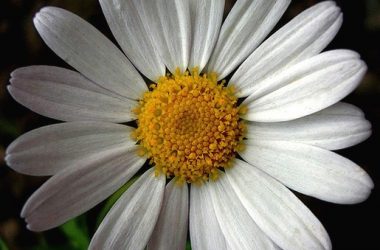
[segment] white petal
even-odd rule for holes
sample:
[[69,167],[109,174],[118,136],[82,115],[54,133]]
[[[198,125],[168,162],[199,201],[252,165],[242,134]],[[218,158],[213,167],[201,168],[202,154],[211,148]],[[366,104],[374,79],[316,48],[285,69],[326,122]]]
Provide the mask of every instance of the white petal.
[[207,63],[210,57],[216,43],[219,33],[222,22],[225,0],[190,0],[191,21],[192,35],[193,40],[192,45],[190,56],[189,68],[199,67],[199,71],[200,73]]
[[161,211],[156,225],[152,235],[148,244],[148,249],[162,250],[173,249],[186,249],[186,243],[188,227],[188,206],[189,208],[188,189],[187,184],[179,186],[176,183],[174,178],[167,186],[165,190],[164,201],[163,200]]
[[214,250],[216,249],[221,250],[230,249],[227,245],[226,240],[223,234],[215,213],[211,199],[205,187],[201,186],[192,185],[190,195],[190,236],[192,249],[197,250]]
[[332,63],[324,65],[314,62],[327,54],[327,53],[306,60],[288,69],[289,74],[284,73],[272,83],[280,88],[257,99],[253,99],[249,97],[242,103],[248,107],[248,111],[244,118],[251,121],[266,122],[273,122],[286,121],[299,118],[321,110],[334,104],[339,101],[350,93],[357,87],[364,75],[367,67],[364,62],[357,58],[352,58],[348,57]]
[[160,210],[164,194],[165,186],[165,178],[163,174],[155,178],[153,169],[150,169],[140,177],[138,181],[131,186],[120,198],[107,215],[97,230],[90,244],[89,249],[99,250],[102,249],[127,249],[140,250],[144,249],[155,226]]
[[355,106],[351,104],[343,102],[340,102],[320,111],[319,114],[329,115],[333,115],[352,116],[364,117],[364,114],[362,110]]
[[109,90],[108,90],[94,82],[85,77],[81,74],[75,71],[64,68],[54,66],[40,65],[31,65],[33,66],[22,67],[15,70],[11,73],[12,77],[21,79],[30,80],[52,81],[56,80],[62,84],[98,93],[114,97],[120,98],[120,95],[116,94]]
[[332,50],[320,54],[310,58],[304,61],[288,67],[285,69],[269,76],[261,81],[255,82],[248,86],[244,87],[244,90],[249,90],[250,94],[248,97],[246,103],[260,98],[277,90],[302,78],[315,72],[319,71],[346,61],[353,60],[361,58],[356,52],[348,50]]
[[283,183],[290,188],[307,195],[331,202],[343,204],[351,204],[361,202],[368,198],[373,187],[373,182],[366,172],[353,162],[335,153],[312,146],[292,142],[280,141],[268,141],[257,139],[246,141],[246,150],[240,154],[242,158],[254,166],[266,172]]
[[123,97],[117,95],[96,85],[92,82],[78,73],[73,71],[55,67],[45,66],[29,66],[31,67],[20,68],[11,73],[11,83],[8,87],[9,92],[16,101],[37,113],[52,118],[65,121],[79,121],[87,120],[117,122],[126,122],[135,119],[132,109],[137,105],[136,101]]
[[173,73],[174,73],[177,67],[183,72],[186,70],[188,65],[191,46],[191,25],[189,0],[158,0],[154,1],[150,0],[142,0],[143,2],[146,15],[149,19],[149,23],[156,46],[167,68]]
[[206,188],[211,198],[216,215],[222,231],[231,249],[249,250],[256,249],[274,249],[278,248],[274,244],[261,230],[253,220],[237,196],[228,180],[225,176],[225,174],[221,172],[217,181],[206,184]]
[[81,162],[69,168],[64,169],[52,177],[39,188],[28,200],[22,209],[21,216],[26,220],[28,228],[33,231],[44,231],[55,227],[87,211],[105,199],[131,178],[140,168],[144,163],[145,160],[137,155],[138,146],[121,146],[117,149],[114,149],[97,155],[86,161]]
[[289,66],[317,54],[327,46],[337,33],[342,23],[342,16],[338,7],[331,1],[325,1],[314,6],[304,11],[265,41],[260,47],[255,50],[239,68],[232,77],[230,83],[237,87],[239,97],[247,96],[256,90],[256,85],[259,84],[268,77],[277,74],[276,72],[285,70]]
[[266,37],[276,24],[285,11],[291,0],[257,0],[253,1],[239,0],[235,4],[222,26],[218,40],[207,67],[207,71],[213,71],[218,73],[218,78],[222,79],[234,70]]
[[152,81],[156,81],[161,76],[165,75],[165,66],[160,57],[158,52],[155,47],[153,38],[147,22],[147,14],[143,8],[141,0],[131,0],[127,1],[115,0],[99,0],[105,16],[114,35],[124,52],[135,66],[141,72]]
[[25,174],[41,176],[46,175],[52,175],[57,173],[80,162],[86,162],[102,153],[119,148],[122,145],[131,146],[136,143],[130,139],[131,128],[127,126],[109,123],[91,122],[75,122],[71,123],[64,123],[48,126],[33,130],[23,135],[18,138],[7,147],[5,160],[12,169]]
[[85,76],[105,88],[120,95],[133,99],[139,99],[143,92],[147,90],[146,84],[134,67],[117,47],[102,34],[91,25],[76,15],[62,9],[54,7],[45,7],[38,13],[34,19],[35,26],[41,36],[46,43],[55,53]]
[[337,150],[355,145],[367,139],[371,133],[371,124],[362,116],[357,116],[356,110],[350,113],[351,107],[344,104],[339,104],[330,107],[314,114],[305,117],[290,121],[284,122],[269,123],[251,122],[246,123],[248,128],[246,137],[253,140],[272,140],[296,142],[306,144],[312,145],[331,150]]
[[226,171],[227,176],[233,188],[250,215],[265,234],[271,238],[281,249],[331,249],[331,243],[328,235],[323,226],[305,205],[290,191],[284,186],[276,181],[272,178],[261,171],[240,160],[236,160],[236,165],[231,169]]

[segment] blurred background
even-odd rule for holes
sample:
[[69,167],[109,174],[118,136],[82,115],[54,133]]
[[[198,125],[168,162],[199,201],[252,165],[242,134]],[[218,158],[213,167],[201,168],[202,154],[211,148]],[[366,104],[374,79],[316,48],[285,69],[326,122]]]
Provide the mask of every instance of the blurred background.
[[[58,6],[71,11],[86,19],[112,40],[114,40],[103,16],[99,4],[96,0],[0,0],[0,249],[77,249],[86,249],[90,239],[104,215],[127,186],[125,186],[110,198],[85,214],[58,228],[42,233],[34,233],[27,230],[24,221],[18,217],[25,200],[47,179],[18,174],[7,167],[4,162],[4,150],[16,137],[25,132],[57,121],[45,118],[34,113],[15,102],[6,91],[10,72],[19,67],[38,64],[69,67],[45,45],[33,26],[32,18],[41,7],[49,5]],[[369,69],[360,87],[344,100],[361,108],[373,125],[373,135],[365,142],[355,147],[339,151],[339,153],[353,160],[367,171],[375,182],[375,188],[368,200],[361,204],[350,206],[331,204],[298,194],[300,198],[324,224],[332,240],[334,249],[378,249],[379,226],[379,192],[380,178],[378,151],[380,147],[380,40],[380,0],[342,0],[337,2],[344,14],[344,24],[336,38],[327,49],[347,48],[359,52]],[[278,25],[277,28],[308,7],[320,1],[314,0],[294,0]],[[226,0],[226,14],[235,1]]]

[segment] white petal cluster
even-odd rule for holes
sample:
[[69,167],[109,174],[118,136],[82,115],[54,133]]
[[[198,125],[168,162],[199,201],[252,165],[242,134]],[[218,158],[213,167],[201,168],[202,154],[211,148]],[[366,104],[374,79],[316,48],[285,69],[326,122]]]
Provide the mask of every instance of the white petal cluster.
[[47,45],[76,71],[50,66],[33,66],[17,69],[12,74],[8,90],[15,100],[38,114],[66,122],[36,129],[15,140],[6,151],[6,163],[20,173],[39,176],[52,175],[50,179],[28,199],[21,214],[30,230],[41,231],[53,228],[94,207],[113,193],[137,173],[146,160],[138,155],[138,147],[129,136],[133,128],[119,124],[137,119],[132,111],[147,88],[142,75],[154,82],[168,70],[173,73],[177,68],[183,71],[196,66],[205,72],[217,72],[220,80],[231,74],[229,85],[234,86],[249,111],[241,118],[247,120],[246,150],[239,154],[243,160],[236,159],[234,167],[220,173],[220,180],[199,186],[177,186],[174,179],[167,184],[163,175],[155,176],[153,169],[149,169],[121,197],[107,215],[92,239],[89,249],[181,249],[185,247],[189,227],[192,249],[331,249],[331,243],[327,232],[318,220],[288,188],[319,199],[340,204],[351,204],[364,201],[370,194],[373,184],[371,178],[355,163],[331,151],[353,146],[367,139],[371,133],[371,125],[358,108],[340,101],[356,88],[366,72],[366,66],[357,53],[347,50],[323,51],[337,33],[342,23],[341,10],[331,1],[322,2],[304,11],[265,40],[289,5],[290,0],[238,0],[223,23],[224,0],[99,0],[112,32],[120,46],[121,50],[90,24],[74,14],[56,7],[45,7],[34,18],[35,27]]

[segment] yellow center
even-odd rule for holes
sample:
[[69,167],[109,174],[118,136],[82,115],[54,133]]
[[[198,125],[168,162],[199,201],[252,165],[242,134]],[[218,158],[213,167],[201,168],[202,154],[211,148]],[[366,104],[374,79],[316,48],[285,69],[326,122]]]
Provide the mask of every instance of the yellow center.
[[239,149],[243,138],[244,125],[238,116],[240,111],[237,105],[237,99],[232,88],[218,84],[216,74],[204,75],[200,76],[195,68],[191,76],[188,72],[181,74],[178,70],[175,74],[161,77],[156,84],[151,85],[152,91],[146,92],[135,111],[138,117],[138,128],[134,131],[133,136],[142,146],[142,154],[146,154],[155,166],[157,174],[164,173],[168,178],[175,177],[181,182],[200,183],[209,179],[217,179],[218,169],[229,167],[232,160]]

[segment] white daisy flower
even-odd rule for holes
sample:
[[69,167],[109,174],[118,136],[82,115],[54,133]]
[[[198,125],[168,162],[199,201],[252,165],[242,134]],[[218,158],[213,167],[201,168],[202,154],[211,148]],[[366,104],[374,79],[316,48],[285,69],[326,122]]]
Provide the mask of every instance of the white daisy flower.
[[[42,231],[56,227],[100,203],[133,177],[148,160],[151,167],[123,194],[105,218],[92,239],[89,249],[184,249],[189,227],[192,249],[331,249],[331,243],[327,232],[318,220],[288,188],[319,199],[340,204],[351,204],[365,201],[374,186],[371,178],[355,163],[331,151],[355,145],[369,137],[372,127],[358,108],[339,101],[355,89],[366,71],[366,66],[357,53],[347,50],[322,51],[338,32],[342,22],[341,10],[331,1],[322,2],[304,11],[264,41],[289,4],[290,0],[238,0],[223,23],[224,0],[99,0],[110,27],[123,52],[92,26],[73,13],[54,7],[43,8],[34,19],[35,27],[48,46],[77,71],[49,66],[30,66],[13,71],[8,89],[15,100],[37,113],[66,122],[36,129],[15,140],[7,149],[6,160],[10,167],[21,173],[38,176],[53,175],[50,179],[28,199],[21,213],[31,231]],[[137,128],[119,124],[137,119]],[[149,79],[147,86],[142,75]],[[230,81],[223,80],[231,74]]]

